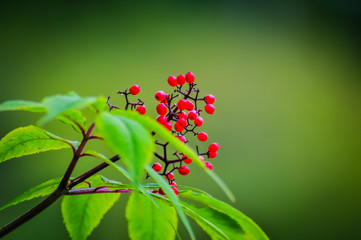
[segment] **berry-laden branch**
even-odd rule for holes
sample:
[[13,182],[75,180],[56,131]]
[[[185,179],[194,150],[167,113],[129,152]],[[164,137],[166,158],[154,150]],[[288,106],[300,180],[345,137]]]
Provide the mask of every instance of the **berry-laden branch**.
[[[169,130],[176,137],[185,143],[189,143],[185,136],[196,137],[199,141],[203,142],[208,140],[208,135],[204,132],[199,132],[198,128],[202,126],[204,121],[201,115],[203,110],[199,108],[200,103],[205,103],[204,110],[207,114],[213,114],[215,98],[211,95],[207,95],[203,98],[199,98],[200,89],[196,88],[194,75],[189,72],[185,75],[172,76],[168,77],[168,84],[175,88],[171,94],[161,91],[155,92],[155,98],[159,103],[155,109],[159,115],[156,120]],[[79,124],[83,137],[79,147],[73,149],[73,157],[57,189],[40,203],[7,225],[0,229],[0,237],[4,236],[31,219],[40,213],[57,200],[61,196],[66,194],[71,195],[101,193],[112,193],[120,191],[108,189],[105,187],[80,189],[71,189],[105,168],[109,164],[103,163],[88,171],[71,181],[69,181],[71,175],[79,159],[88,154],[83,154],[84,147],[90,139],[97,139],[102,140],[102,138],[92,135],[95,125],[93,123],[86,132]],[[190,171],[189,167],[183,164],[191,164],[193,160],[182,153],[174,152],[170,152],[168,142],[162,143],[155,141],[156,144],[162,146],[161,152],[155,152],[154,156],[164,164],[157,162],[153,164],[153,169],[166,178],[177,195],[178,191],[174,173],[177,171],[180,175],[188,175]],[[144,102],[140,99],[132,103],[129,97],[140,94],[140,86],[134,85],[127,89],[117,93],[125,97],[125,110],[134,110],[141,114],[145,114],[146,110]],[[218,143],[211,143],[206,152],[200,153],[198,146],[195,146],[200,159],[204,162],[207,167],[212,170],[214,166],[209,162],[205,162],[203,156],[210,158],[215,158],[218,153],[219,147]],[[110,98],[109,96],[107,102],[110,111],[115,108],[120,108],[110,103]],[[119,160],[119,156],[114,156],[110,160],[114,162]],[[157,192],[164,195],[163,189],[159,189]],[[121,190],[121,192],[130,192],[130,190]],[[152,132],[153,136],[157,133]],[[185,86],[188,82],[188,88]]]
[[[210,94],[200,98],[200,90],[196,87],[194,74],[190,72],[184,75],[172,76],[168,76],[168,83],[173,88],[173,93],[169,94],[163,91],[159,91],[155,93],[155,99],[159,102],[155,109],[159,115],[156,120],[169,130],[171,131],[173,135],[185,143],[190,143],[185,137],[196,137],[199,141],[204,142],[208,140],[208,133],[198,131],[198,128],[202,126],[204,121],[201,115],[203,111],[210,115],[214,114],[215,109],[214,107],[215,97]],[[190,171],[187,165],[192,163],[192,159],[181,153],[175,152],[168,154],[168,142],[162,143],[155,141],[156,144],[162,147],[162,151],[153,153],[155,157],[164,164],[157,162],[153,164],[153,169],[168,180],[169,184],[173,186],[173,190],[178,193],[173,172],[177,170],[180,175],[188,175]],[[138,99],[137,103],[129,100],[129,95],[136,95],[140,93],[140,86],[134,85],[124,91],[119,91],[118,94],[125,96],[125,109],[136,110],[141,114],[145,114],[146,110],[143,100]],[[218,155],[219,143],[211,143],[206,152],[200,153],[197,145],[196,147],[199,157],[206,165],[208,169],[213,169],[212,163],[204,161],[204,156],[210,159],[214,158]],[[109,110],[120,107],[115,106],[110,103],[108,97],[108,102]],[[200,110],[201,103],[205,103],[204,108]],[[158,193],[163,194],[162,188]],[[146,179],[150,176],[147,174]],[[152,133],[153,137],[156,134]]]

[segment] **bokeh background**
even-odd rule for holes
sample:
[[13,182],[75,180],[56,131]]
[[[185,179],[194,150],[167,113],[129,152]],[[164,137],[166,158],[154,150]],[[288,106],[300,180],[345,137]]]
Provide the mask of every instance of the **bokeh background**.
[[[148,113],[155,117],[154,93],[158,90],[171,91],[166,82],[167,77],[192,71],[203,93],[216,95],[215,115],[205,117],[204,130],[208,132],[210,142],[219,141],[221,148],[218,157],[212,162],[216,171],[233,190],[238,200],[233,205],[256,221],[272,239],[361,239],[361,153],[361,81],[360,31],[361,1],[322,0],[296,1],[230,1],[112,1],[100,1],[2,2],[0,8],[0,102],[12,99],[23,99],[39,101],[45,96],[73,90],[84,96],[93,95],[111,96],[114,103],[122,101],[115,93],[137,83],[142,86],[140,97],[146,102]],[[57,151],[19,158],[0,165],[0,205],[4,204],[31,187],[49,179],[61,176],[70,160],[71,151]],[[62,221],[59,201],[34,219],[3,239],[69,239]],[[124,193],[121,201],[108,213],[89,239],[127,239],[127,228],[124,212],[127,197]],[[0,117],[0,137],[17,127],[34,124],[39,116],[33,113],[17,112],[1,112]],[[178,177],[177,183],[203,188],[216,197],[229,203],[222,191],[205,175],[194,167],[188,177]],[[0,212],[0,226],[5,224],[39,201],[35,200]],[[44,127],[57,135],[78,139],[68,127],[52,122]],[[84,159],[75,171],[74,176],[98,163],[95,159]],[[111,169],[106,169],[102,175],[121,180]],[[201,229],[195,226],[199,239],[209,239]],[[183,237],[187,239],[184,228],[180,226]]]

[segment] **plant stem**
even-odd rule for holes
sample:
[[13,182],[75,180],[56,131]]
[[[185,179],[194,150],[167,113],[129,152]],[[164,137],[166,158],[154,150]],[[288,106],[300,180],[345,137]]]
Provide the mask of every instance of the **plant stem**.
[[[106,163],[103,163],[97,166],[85,173],[75,179],[71,181],[68,187],[71,189],[78,184],[102,170],[108,166],[110,166]],[[119,160],[120,159],[118,155],[116,155],[109,159],[113,162],[115,162]]]
[[87,194],[104,193],[130,193],[134,191],[127,189],[116,190],[112,190],[108,188],[104,187],[105,188],[82,188],[69,190],[66,194],[67,195],[76,195]]
[[94,128],[95,124],[93,123],[89,128],[84,137],[81,143],[77,149],[70,164],[65,173],[58,187],[58,189],[66,189],[67,185],[68,185],[68,181],[78,161],[81,156],[85,146],[87,142],[91,136],[91,134]]

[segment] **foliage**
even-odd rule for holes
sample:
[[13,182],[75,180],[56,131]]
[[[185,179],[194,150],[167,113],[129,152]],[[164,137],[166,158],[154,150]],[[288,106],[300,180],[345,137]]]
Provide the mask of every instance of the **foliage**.
[[[70,148],[73,152],[73,158],[62,178],[53,179],[36,186],[0,208],[0,211],[13,205],[39,197],[47,197],[31,210],[32,218],[61,197],[63,197],[61,207],[65,225],[71,238],[78,240],[87,238],[105,215],[123,194],[131,194],[126,207],[126,217],[128,221],[129,237],[133,239],[169,239],[180,238],[178,231],[178,217],[186,228],[191,239],[196,238],[187,217],[192,218],[213,239],[268,239],[261,229],[249,218],[229,205],[214,198],[203,191],[190,187],[178,185],[171,179],[169,172],[157,172],[151,163],[155,153],[155,134],[166,142],[163,146],[171,145],[184,156],[173,162],[180,163],[180,167],[176,167],[171,171],[181,169],[186,156],[207,173],[225,192],[233,202],[234,197],[223,181],[205,163],[201,155],[210,157],[210,151],[202,154],[191,149],[180,137],[179,131],[169,131],[165,125],[143,114],[145,109],[141,100],[135,103],[128,102],[130,91],[118,92],[126,96],[127,104],[124,111],[112,105],[103,97],[81,97],[75,93],[46,97],[42,102],[35,102],[19,100],[6,102],[0,105],[0,111],[20,110],[46,114],[39,120],[38,125],[42,125],[51,120],[56,119],[70,126],[83,137],[81,142],[67,140],[34,126],[20,127],[5,135],[0,142],[0,163],[10,159],[51,150]],[[97,158],[103,162],[78,177],[71,177],[78,160],[86,155]],[[109,158],[91,149],[84,149],[89,140],[104,141],[115,156]],[[112,167],[121,174],[126,176],[130,181],[126,184],[107,179],[97,173],[108,166]],[[0,238],[30,219],[26,213],[0,229]],[[86,107],[94,112],[94,121],[89,124],[82,112]],[[167,100],[169,112],[173,111],[169,105],[174,96],[169,96],[160,101]],[[145,177],[154,179],[155,183],[142,183]],[[118,159],[124,162],[126,169],[117,164]],[[168,161],[158,155],[159,159],[164,160],[165,168],[169,165]],[[196,85],[189,82],[190,90]],[[198,91],[194,101],[206,99],[197,99]]]

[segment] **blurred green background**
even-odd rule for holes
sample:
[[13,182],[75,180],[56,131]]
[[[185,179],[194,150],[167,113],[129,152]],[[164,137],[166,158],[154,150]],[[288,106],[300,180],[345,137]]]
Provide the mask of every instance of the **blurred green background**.
[[[205,117],[205,124],[201,127],[210,135],[209,142],[219,141],[221,148],[218,157],[212,161],[215,170],[233,190],[238,200],[233,205],[256,221],[272,239],[361,239],[361,153],[361,76],[360,35],[361,1],[329,1],[323,0],[291,2],[282,0],[274,1],[229,1],[143,1],[57,1],[36,3],[32,2],[2,2],[0,8],[0,102],[12,99],[40,100],[45,96],[74,90],[83,95],[98,95],[111,96],[115,104],[121,99],[115,93],[137,83],[143,87],[140,96],[146,103],[149,113],[154,116],[154,93],[158,90],[171,91],[166,82],[167,76],[194,72],[199,87],[204,94],[210,93],[216,96],[215,115]],[[31,187],[63,174],[71,157],[71,151],[58,151],[29,156],[3,163],[0,168],[0,205],[4,204]],[[59,201],[34,219],[3,239],[69,239],[62,221]],[[127,239],[127,229],[124,211],[127,196],[123,194],[122,199],[105,217],[89,239]],[[0,137],[17,127],[34,124],[39,116],[33,113],[17,112],[1,112],[0,117]],[[177,178],[178,183],[203,188],[216,197],[229,203],[222,191],[205,175],[193,167],[190,176]],[[4,225],[40,200],[35,200],[0,212],[0,225]],[[44,127],[51,132],[69,138],[75,138],[70,128],[53,122]],[[93,159],[83,159],[73,176],[100,162]],[[209,239],[201,229],[195,226],[199,239]],[[107,169],[102,174],[119,179],[114,171]],[[181,225],[182,237],[188,238]]]

